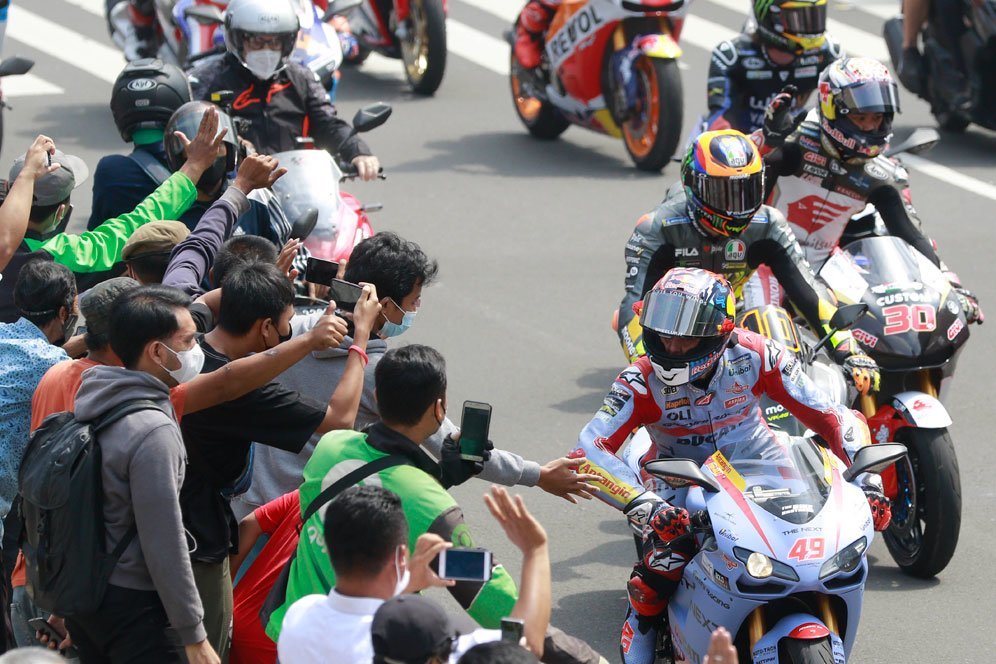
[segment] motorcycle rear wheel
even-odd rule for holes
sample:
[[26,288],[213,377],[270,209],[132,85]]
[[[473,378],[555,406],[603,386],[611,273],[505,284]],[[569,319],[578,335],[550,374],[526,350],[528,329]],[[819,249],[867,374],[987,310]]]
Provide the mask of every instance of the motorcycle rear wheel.
[[806,640],[790,638],[784,639],[779,643],[779,662],[794,664],[834,664],[833,652],[829,637],[818,640]]
[[961,492],[959,468],[952,440],[946,429],[920,429],[909,427],[898,430],[896,439],[907,446],[908,460],[896,465],[899,492],[893,510],[893,520],[883,537],[892,557],[904,572],[917,578],[932,578],[946,567],[954,553],[960,532],[961,510]]
[[521,88],[520,80],[516,72],[518,66],[513,53],[511,57],[510,76],[510,82],[513,104],[520,120],[533,137],[544,140],[553,140],[560,136],[570,125],[569,121],[549,102],[538,98],[525,96]]
[[414,92],[426,96],[433,95],[440,85],[444,75],[447,53],[447,40],[445,18],[442,0],[411,0],[409,18],[409,33],[407,38],[401,41],[402,60],[404,64],[406,77]]
[[683,99],[681,79],[677,60],[641,56],[636,60],[635,68],[638,79],[638,107],[631,117],[622,124],[622,132],[626,149],[637,168],[649,171],[660,171],[668,162],[674,154],[681,136],[683,111]]

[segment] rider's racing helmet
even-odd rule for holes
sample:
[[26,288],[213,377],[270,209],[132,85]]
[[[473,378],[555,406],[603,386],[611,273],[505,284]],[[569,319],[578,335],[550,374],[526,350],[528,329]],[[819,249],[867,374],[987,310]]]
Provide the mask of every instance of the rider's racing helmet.
[[110,106],[114,121],[123,139],[129,143],[137,129],[163,129],[175,111],[192,98],[189,82],[182,70],[178,67],[158,59],[141,59],[128,64],[119,75],[113,85]]
[[245,66],[249,67],[245,60],[247,41],[254,37],[275,37],[279,40],[282,65],[275,71],[279,71],[286,66],[286,60],[294,50],[301,21],[289,0],[232,0],[226,8],[224,18],[226,49]]
[[[671,387],[686,384],[707,375],[720,358],[734,329],[735,299],[729,283],[721,276],[699,268],[673,268],[666,273],[643,298],[639,321],[643,329],[643,341],[655,373],[660,380]],[[700,343],[684,353],[668,353],[661,336],[698,338]]]
[[754,15],[757,25],[756,31],[761,40],[772,47],[791,53],[799,54],[819,48],[825,43],[827,0],[754,0],[753,7]]
[[[891,137],[894,114],[900,111],[897,86],[888,69],[879,61],[869,58],[842,58],[831,63],[820,75],[818,87],[820,121],[824,146],[841,159],[866,159],[875,157],[885,150]],[[848,119],[849,113],[883,113],[883,121],[877,130],[864,131]]]
[[733,237],[742,233],[764,201],[764,165],[755,144],[741,132],[733,130],[703,132],[691,142],[682,163],[681,177],[691,215],[702,230],[710,235]]
[[181,106],[170,118],[165,130],[164,145],[167,164],[172,171],[178,171],[185,161],[184,146],[180,139],[174,135],[177,130],[181,132],[191,141],[197,134],[204,114],[210,107],[218,110],[219,122],[218,131],[228,129],[223,139],[227,154],[219,159],[225,159],[224,172],[233,172],[236,168],[239,153],[237,135],[231,119],[223,110],[206,101],[191,101]]

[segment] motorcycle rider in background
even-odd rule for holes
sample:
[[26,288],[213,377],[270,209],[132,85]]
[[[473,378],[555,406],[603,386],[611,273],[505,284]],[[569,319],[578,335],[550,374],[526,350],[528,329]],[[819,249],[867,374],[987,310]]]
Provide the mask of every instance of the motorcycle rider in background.
[[[891,138],[894,113],[899,112],[898,89],[887,68],[878,61],[868,58],[843,58],[832,63],[820,76],[817,107],[804,116],[793,117],[790,107],[794,91],[790,88],[777,95],[768,107],[763,128],[751,134],[765,160],[770,204],[784,213],[810,264],[818,269],[836,247],[851,217],[870,203],[875,206],[890,234],[902,239],[944,270],[931,242],[910,218],[915,212],[910,202],[901,196],[899,187],[905,183],[905,169],[882,155]],[[958,295],[969,322],[983,322],[984,316],[975,295],[962,287],[956,274],[945,272]]]
[[[644,354],[644,345],[639,339],[641,328],[633,307],[671,267],[702,267],[724,276],[736,290],[742,288],[757,270],[771,286],[750,293],[744,307],[760,306],[771,301],[772,275],[813,329],[830,333],[829,321],[837,309],[824,285],[816,280],[794,236],[781,212],[763,204],[765,172],[761,156],[749,138],[734,129],[702,133],[690,143],[681,167],[681,189],[675,187],[655,210],[642,216],[625,247],[626,291],[618,309],[617,329],[623,348],[632,363]],[[839,331],[830,336],[834,359],[841,365],[846,377],[861,393],[877,390],[880,375],[876,363],[861,351],[848,331]]]
[[195,99],[209,100],[212,92],[231,89],[236,96],[231,108],[231,115],[249,120],[249,126],[240,134],[261,153],[268,154],[297,149],[296,138],[312,136],[318,147],[339,155],[342,160],[353,165],[363,180],[376,179],[380,163],[365,143],[356,135],[350,137],[351,125],[339,117],[316,76],[304,66],[289,60],[297,39],[299,24],[298,16],[287,0],[232,0],[225,13],[226,56],[218,60],[202,63],[189,74]]
[[759,0],[753,3],[754,30],[722,42],[713,49],[707,83],[707,99],[709,114],[704,124],[709,130],[730,128],[748,133],[760,128],[768,102],[788,83],[798,88],[792,110],[804,109],[812,91],[816,89],[818,76],[830,63],[843,55],[842,46],[825,33],[827,0]]
[[951,107],[968,109],[971,104],[967,65],[964,61],[960,41],[961,36],[965,30],[963,0],[904,0],[902,4],[903,24],[902,53],[897,69],[897,75],[905,87],[915,94],[922,96],[925,92],[923,84],[927,74],[923,58],[918,45],[920,33],[928,19],[936,20],[940,41],[939,46],[945,50],[945,60],[954,67],[946,70],[944,76],[937,77],[935,82],[953,101]]
[[[578,472],[601,474],[603,487],[594,495],[623,512],[643,538],[643,553],[628,582],[630,605],[620,641],[624,664],[653,664],[658,631],[666,617],[667,602],[680,581],[683,568],[696,552],[689,536],[689,514],[682,506],[684,492],[661,489],[659,494],[644,487],[659,485],[648,476],[641,478],[616,455],[634,429],[644,426],[653,443],[642,461],[672,457],[690,458],[700,465],[714,453],[748,443],[762,452],[779,444],[765,422],[758,401],[766,393],[818,434],[840,458],[849,459],[871,439],[862,416],[835,402],[809,379],[799,359],[777,342],[734,326],[735,302],[733,291],[723,277],[699,268],[673,268],[659,280],[640,302],[640,322],[647,353],[618,375],[595,417],[583,428],[573,455],[587,457]],[[872,511],[876,531],[887,527],[892,512],[878,476],[869,474],[860,478]]]

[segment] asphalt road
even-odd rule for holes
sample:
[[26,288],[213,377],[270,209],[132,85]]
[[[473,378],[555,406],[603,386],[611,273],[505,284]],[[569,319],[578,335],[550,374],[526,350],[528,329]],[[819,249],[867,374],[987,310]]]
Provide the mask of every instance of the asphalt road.
[[[608,322],[623,292],[623,246],[637,217],[655,205],[676,176],[674,167],[657,177],[632,170],[621,143],[574,127],[555,143],[531,141],[514,114],[502,65],[508,53],[496,50],[507,16],[515,14],[516,0],[450,0],[451,55],[444,83],[434,99],[412,97],[402,80],[400,63],[374,60],[358,70],[348,69],[340,89],[340,111],[348,117],[362,104],[384,99],[396,107],[392,119],[368,137],[390,178],[385,182],[349,186],[364,202],[382,201],[386,207],[372,219],[378,230],[394,230],[418,242],[441,263],[440,280],[427,291],[417,323],[403,341],[433,344],[449,359],[450,413],[455,419],[465,398],[493,403],[493,438],[500,445],[541,462],[568,451],[624,361]],[[992,561],[996,555],[996,498],[990,465],[993,327],[973,329],[948,404],[955,422],[952,430],[961,464],[964,506],[961,540],[951,565],[935,581],[917,581],[900,574],[880,540],[874,544],[864,611],[853,662],[990,662],[996,643]],[[61,149],[81,156],[93,167],[103,154],[124,150],[108,110],[109,86],[119,67],[100,16],[101,0],[16,1],[3,55],[20,54],[38,61],[31,80],[4,84],[15,110],[6,113],[4,163],[9,163],[39,131],[54,137]],[[575,507],[534,489],[524,497],[549,530],[552,549],[556,625],[584,637],[615,662],[619,624],[625,607],[624,584],[634,555],[622,517],[597,501]],[[996,135],[972,128],[963,136],[947,136],[927,157],[933,164],[911,170],[914,200],[943,257],[986,306],[996,306],[996,243],[992,229],[996,190]],[[744,16],[726,0],[698,0],[684,40],[685,130],[704,107],[704,80],[709,56],[703,46],[735,33]],[[861,2],[850,6],[834,3],[831,10],[851,52],[881,52],[880,19],[892,5]],[[489,547],[518,574],[518,560],[481,503],[484,484],[473,482],[455,491],[480,544]],[[934,126],[925,104],[905,93],[895,132],[900,139],[917,126]],[[76,223],[89,216],[89,182],[74,194]]]

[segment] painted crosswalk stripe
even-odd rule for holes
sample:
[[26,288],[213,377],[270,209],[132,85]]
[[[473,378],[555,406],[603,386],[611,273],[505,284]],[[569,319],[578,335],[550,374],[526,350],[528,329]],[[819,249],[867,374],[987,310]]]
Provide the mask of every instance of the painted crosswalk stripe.
[[58,94],[62,94],[66,91],[57,85],[35,75],[29,73],[25,75],[5,77],[2,84],[3,94],[5,98],[15,99],[21,97]]

